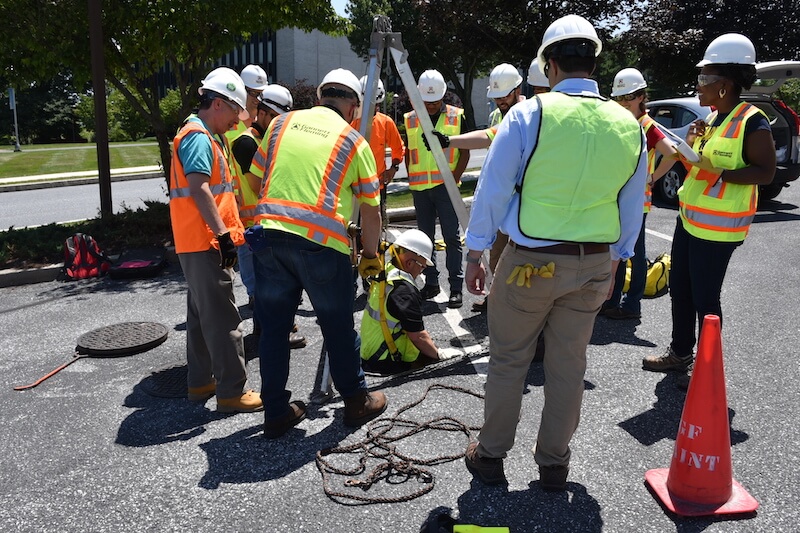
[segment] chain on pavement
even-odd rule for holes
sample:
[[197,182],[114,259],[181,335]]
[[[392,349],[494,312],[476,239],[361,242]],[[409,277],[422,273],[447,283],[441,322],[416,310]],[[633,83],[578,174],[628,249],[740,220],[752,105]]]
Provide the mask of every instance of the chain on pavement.
[[[403,439],[418,435],[424,431],[429,430],[463,433],[469,442],[472,431],[478,431],[481,426],[469,426],[455,418],[447,416],[438,417],[422,422],[401,418],[402,413],[421,404],[433,389],[450,390],[483,399],[483,394],[460,387],[441,384],[432,384],[419,399],[400,408],[394,416],[380,418],[367,425],[367,435],[362,441],[349,445],[326,449],[317,452],[316,463],[322,475],[324,493],[338,503],[351,505],[377,503],[398,503],[412,500],[433,490],[435,483],[434,475],[426,467],[453,461],[464,456],[464,451],[454,454],[437,456],[424,459],[402,454],[397,449],[397,443]],[[334,476],[345,476],[344,487],[354,487],[364,492],[382,480],[395,486],[415,479],[421,484],[420,488],[408,494],[394,497],[372,497],[336,490],[332,487]],[[358,465],[350,469],[333,466],[327,458],[336,454],[358,454]],[[362,480],[357,477],[367,472],[367,462],[370,458],[381,461]]]

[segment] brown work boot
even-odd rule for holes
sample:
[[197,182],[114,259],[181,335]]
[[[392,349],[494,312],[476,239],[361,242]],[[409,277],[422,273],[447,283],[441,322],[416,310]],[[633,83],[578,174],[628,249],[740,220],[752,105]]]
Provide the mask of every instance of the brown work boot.
[[671,347],[668,347],[664,354],[658,356],[652,355],[644,357],[642,363],[643,369],[655,372],[663,372],[674,371],[685,372],[693,362],[693,357],[690,355],[685,357],[681,357],[675,354]]
[[305,337],[297,333],[293,332],[289,334],[289,343],[290,349],[297,349],[305,347],[307,343],[307,341]]
[[222,413],[255,412],[263,410],[263,405],[260,394],[248,389],[240,395],[230,398],[217,398],[217,411]]
[[204,402],[213,396],[214,396],[216,389],[216,382],[212,382],[206,385],[198,387],[189,387],[187,397],[189,401],[196,402]]
[[487,485],[494,485],[507,484],[507,480],[504,473],[503,458],[485,458],[480,456],[477,451],[478,442],[471,442],[468,446],[465,453],[465,461],[467,469],[482,482]]
[[264,437],[271,439],[278,438],[300,422],[306,418],[306,405],[301,401],[293,401],[287,407],[288,409],[285,415],[277,419],[271,420],[265,420],[264,427]]
[[370,392],[364,389],[352,397],[344,399],[345,406],[343,423],[347,426],[352,427],[359,427],[380,415],[385,411],[388,402],[383,392]]

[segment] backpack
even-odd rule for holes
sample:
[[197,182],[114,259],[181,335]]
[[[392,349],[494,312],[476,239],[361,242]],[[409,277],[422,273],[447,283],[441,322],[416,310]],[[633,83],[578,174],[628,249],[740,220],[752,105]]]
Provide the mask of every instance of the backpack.
[[[668,292],[669,288],[669,272],[671,264],[671,256],[665,252],[656,257],[654,261],[647,260],[647,271],[644,294],[644,298],[656,298],[662,296]],[[629,259],[626,265],[625,283],[624,281],[623,292],[627,293],[629,289],[631,273],[631,263]]]
[[66,279],[75,280],[102,276],[109,270],[111,262],[98,245],[94,238],[85,234],[77,233],[65,240],[64,249],[64,275]]

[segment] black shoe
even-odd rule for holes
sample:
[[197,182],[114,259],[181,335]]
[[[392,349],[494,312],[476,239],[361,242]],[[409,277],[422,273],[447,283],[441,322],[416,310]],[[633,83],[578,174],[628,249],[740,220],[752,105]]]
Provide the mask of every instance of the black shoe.
[[553,466],[539,466],[540,482],[542,490],[554,492],[566,490],[566,481],[569,469],[569,467],[564,465],[557,465]]
[[684,374],[680,374],[676,379],[675,384],[678,389],[684,391],[688,391],[689,386],[693,372],[694,361],[689,366]]
[[472,307],[472,311],[482,313],[487,311],[488,307],[488,300],[489,299],[485,298],[484,299],[478,302],[473,303]]
[[424,300],[429,300],[433,298],[438,295],[441,291],[440,285],[425,285],[420,292],[421,296]]
[[477,450],[478,442],[471,442],[468,446],[465,453],[465,461],[467,469],[476,477],[486,485],[495,485],[506,484],[507,480],[504,473],[503,463],[503,459],[499,458],[484,458],[478,455]]
[[451,293],[448,302],[448,308],[461,308],[463,304],[462,292],[458,291],[455,291]]
[[289,341],[290,349],[297,349],[302,348],[306,346],[307,342],[305,337],[296,333],[289,333]]
[[641,314],[632,312],[625,309],[621,307],[617,307],[603,312],[603,316],[616,320],[638,319],[641,318]]

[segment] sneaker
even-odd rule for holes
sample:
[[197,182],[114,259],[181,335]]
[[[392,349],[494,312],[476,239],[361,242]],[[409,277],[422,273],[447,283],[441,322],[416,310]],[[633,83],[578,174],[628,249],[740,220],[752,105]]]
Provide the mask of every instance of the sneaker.
[[503,462],[503,458],[485,458],[480,456],[477,451],[478,442],[471,442],[468,446],[465,453],[465,461],[467,469],[482,482],[487,485],[494,485],[507,484],[507,480],[504,473]]
[[277,438],[283,435],[290,429],[295,426],[300,422],[306,418],[306,405],[301,401],[293,401],[287,406],[288,410],[284,416],[273,420],[265,420],[264,425],[264,437],[271,439]]
[[690,383],[693,372],[694,362],[692,362],[685,373],[678,376],[676,380],[675,384],[677,388],[683,391],[687,391]]
[[248,389],[240,395],[232,398],[217,398],[217,411],[224,413],[234,413],[255,412],[263,410],[263,405],[260,394]]
[[289,333],[289,343],[290,349],[297,349],[305,347],[307,344],[306,338],[303,336],[296,333]]
[[370,392],[363,390],[352,397],[344,399],[345,408],[344,411],[344,425],[351,427],[359,427],[380,415],[385,411],[388,402],[383,392]]
[[473,303],[472,307],[472,311],[482,313],[487,311],[488,307],[488,302],[487,298],[485,298],[480,301]]
[[421,296],[424,300],[429,300],[433,298],[439,294],[441,290],[439,285],[425,285],[420,292]]
[[448,301],[448,308],[452,308],[454,309],[461,308],[463,304],[462,292],[458,291],[452,291]]
[[566,490],[566,481],[569,469],[569,467],[565,465],[556,465],[552,466],[539,466],[540,483],[543,490],[553,492]]
[[189,387],[187,397],[189,401],[194,402],[204,402],[213,396],[214,396],[216,389],[216,385],[215,381],[200,387]]
[[632,312],[621,307],[615,307],[602,312],[603,316],[616,320],[638,319],[641,318],[641,314]]
[[681,357],[675,354],[671,347],[668,347],[664,354],[660,356],[648,356],[644,357],[642,363],[643,369],[656,372],[661,372],[676,371],[685,372],[689,367],[693,361],[692,355]]

